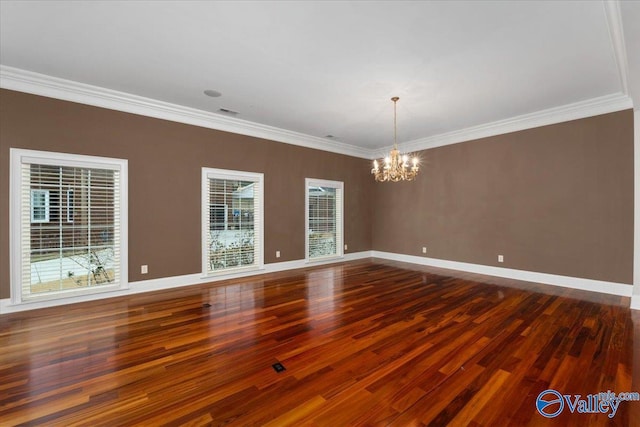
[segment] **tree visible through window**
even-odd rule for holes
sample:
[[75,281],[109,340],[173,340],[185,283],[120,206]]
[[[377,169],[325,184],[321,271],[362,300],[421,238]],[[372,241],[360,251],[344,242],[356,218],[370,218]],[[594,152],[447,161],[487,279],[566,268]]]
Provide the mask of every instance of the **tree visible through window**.
[[120,287],[123,281],[121,268],[122,216],[122,173],[126,168],[126,162],[114,159],[114,164],[86,156],[77,156],[22,150],[12,150],[12,176],[18,175],[20,201],[14,205],[14,220],[20,222],[21,238],[13,244],[19,252],[19,274],[12,275],[12,298],[18,302],[36,299],[49,299],[69,295],[88,290],[94,292],[103,287]]
[[240,268],[258,268],[262,266],[262,213],[263,175],[259,174],[203,168],[203,271],[204,275]]

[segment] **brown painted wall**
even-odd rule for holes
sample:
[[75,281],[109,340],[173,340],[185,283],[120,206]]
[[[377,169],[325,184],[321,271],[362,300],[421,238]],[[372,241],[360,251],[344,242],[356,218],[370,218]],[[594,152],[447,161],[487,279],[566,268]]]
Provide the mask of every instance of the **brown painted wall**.
[[[265,173],[265,263],[304,258],[304,177],[345,181],[345,240],[351,253],[370,249],[421,256],[421,246],[428,246],[428,257],[624,283],[632,282],[633,234],[633,116],[630,110],[422,151],[422,170],[416,182],[396,184],[373,183],[366,160],[233,134],[0,89],[0,298],[9,298],[9,147],[24,148],[123,158],[129,159],[129,279],[133,281],[200,272],[200,173],[203,166]],[[149,264],[149,275],[139,275],[140,264]],[[505,264],[497,264],[497,254],[505,255]],[[275,260],[275,250],[281,250],[282,258]]]
[[[265,263],[304,259],[304,211],[304,177],[343,181],[345,186],[345,240],[351,253],[371,249],[371,219],[369,202],[373,188],[367,160],[203,128],[5,90],[0,90],[0,298],[9,298],[9,147],[124,158],[129,160],[129,280],[134,281],[196,273],[201,270],[200,216],[200,191],[201,167],[209,167],[265,173]],[[149,275],[139,275],[141,264],[149,264]],[[275,259],[275,250],[281,250],[281,258]]]
[[[633,267],[633,111],[628,110],[422,151],[422,170],[416,182],[376,185],[374,192],[373,247],[377,250],[421,256],[422,247],[427,246],[427,257],[630,284],[632,280]],[[497,254],[505,255],[504,264],[497,263]]]

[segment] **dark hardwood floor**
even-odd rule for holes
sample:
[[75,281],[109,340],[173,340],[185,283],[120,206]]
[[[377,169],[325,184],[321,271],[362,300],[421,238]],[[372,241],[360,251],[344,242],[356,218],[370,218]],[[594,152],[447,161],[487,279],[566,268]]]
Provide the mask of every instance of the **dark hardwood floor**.
[[[604,414],[572,414],[566,406],[557,418],[546,419],[536,411],[536,398],[541,391],[552,388],[563,394],[640,391],[640,313],[628,309],[630,299],[377,260],[368,260],[240,279],[206,286],[196,286],[0,316],[0,425],[93,426],[150,425],[389,425],[394,426],[437,425],[503,426],[508,425],[640,425],[640,402],[622,402],[613,419]],[[271,366],[279,361],[287,369],[278,374]]]

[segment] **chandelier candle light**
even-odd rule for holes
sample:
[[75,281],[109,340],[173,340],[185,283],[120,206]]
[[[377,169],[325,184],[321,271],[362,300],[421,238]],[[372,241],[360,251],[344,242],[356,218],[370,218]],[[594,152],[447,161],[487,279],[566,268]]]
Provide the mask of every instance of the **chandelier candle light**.
[[394,97],[390,99],[394,102],[394,142],[393,147],[389,155],[382,160],[384,165],[381,169],[377,160],[374,160],[371,172],[374,176],[376,181],[383,182],[387,181],[392,182],[405,181],[410,181],[416,178],[419,169],[417,156],[411,159],[412,167],[409,163],[409,156],[405,154],[401,155],[397,147],[397,116],[396,107],[399,97]]

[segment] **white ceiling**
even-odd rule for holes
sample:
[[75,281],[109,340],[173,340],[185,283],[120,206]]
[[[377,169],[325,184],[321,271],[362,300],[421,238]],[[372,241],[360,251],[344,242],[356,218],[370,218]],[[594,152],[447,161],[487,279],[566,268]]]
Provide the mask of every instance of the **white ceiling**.
[[[390,97],[398,95],[398,142],[410,142],[611,95],[633,96],[636,108],[640,103],[640,2],[563,1],[349,2],[301,1],[268,2],[110,1],[1,1],[0,6],[0,65],[25,70],[218,114],[220,107],[240,112],[236,118],[320,138],[333,134],[337,142],[370,150],[393,144],[393,106]],[[218,90],[224,95],[214,99],[203,94],[204,89]]]

